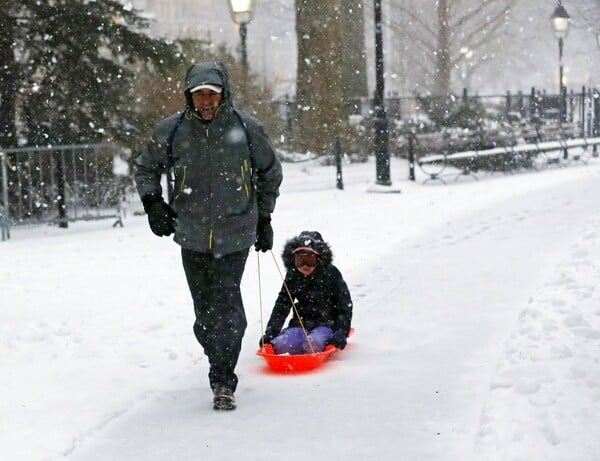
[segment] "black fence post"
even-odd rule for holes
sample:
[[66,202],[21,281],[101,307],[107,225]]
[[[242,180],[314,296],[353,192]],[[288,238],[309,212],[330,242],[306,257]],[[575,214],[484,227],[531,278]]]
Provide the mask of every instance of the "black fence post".
[[524,97],[522,91],[518,91],[517,95],[518,99],[517,98],[518,103],[518,107],[519,113],[522,119],[525,116],[526,112],[524,102]]
[[64,152],[62,151],[57,152],[55,161],[56,163],[56,171],[57,193],[56,201],[58,208],[59,221],[58,226],[61,228],[68,228],[68,222],[66,218],[65,184],[64,163]]
[[286,119],[286,125],[288,145],[292,145],[294,140],[293,131],[293,113],[292,102],[290,99],[288,94],[285,95]]
[[408,134],[408,154],[409,176],[409,180],[415,181],[415,169],[414,165],[415,161],[415,150],[414,146],[415,140],[415,133],[411,130]]
[[337,138],[336,136],[335,149],[336,173],[336,185],[337,189],[342,190],[344,189],[342,174],[342,163],[341,144],[339,136]]
[[586,107],[586,87],[582,85],[582,89],[580,103],[580,121],[581,125],[580,130],[581,136],[583,139],[585,135]]
[[[569,108],[568,109],[568,122],[573,124],[574,118],[575,94],[573,90],[571,88],[570,92],[569,97],[565,99],[568,101]],[[566,93],[566,88],[565,90],[565,95]]]
[[587,123],[586,128],[587,126],[586,133],[587,137],[592,137],[593,124],[592,126],[593,120],[593,94],[592,89],[588,87],[588,93],[586,97],[587,105],[586,119]]
[[7,154],[0,152],[0,164],[2,179],[2,206],[0,206],[0,218],[1,240],[3,241],[10,238],[10,233],[9,198],[7,164]]
[[529,104],[529,117],[530,119],[539,118],[540,116],[539,105],[536,94],[535,87],[531,87],[530,99]]
[[[593,136],[595,137],[600,136],[600,92],[595,88],[592,100],[593,106]],[[594,145],[593,153],[593,157],[598,157],[598,152],[597,147],[598,146]]]

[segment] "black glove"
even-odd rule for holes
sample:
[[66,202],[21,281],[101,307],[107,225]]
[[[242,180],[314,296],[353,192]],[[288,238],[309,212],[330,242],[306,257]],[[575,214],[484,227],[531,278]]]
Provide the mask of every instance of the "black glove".
[[267,344],[270,344],[271,342],[274,338],[272,335],[266,334],[262,336],[259,342],[259,347],[262,347]]
[[256,237],[255,250],[265,252],[272,249],[273,245],[273,231],[272,227],[270,223],[272,219],[268,216],[264,217],[259,217],[257,228]]
[[336,331],[330,338],[328,341],[328,344],[331,344],[340,349],[344,349],[347,343],[346,336],[346,334],[342,331]]
[[150,194],[142,198],[142,203],[147,214],[150,227],[153,233],[159,236],[167,236],[175,232],[177,224],[176,220],[177,214],[174,209],[164,202],[162,198],[158,195]]

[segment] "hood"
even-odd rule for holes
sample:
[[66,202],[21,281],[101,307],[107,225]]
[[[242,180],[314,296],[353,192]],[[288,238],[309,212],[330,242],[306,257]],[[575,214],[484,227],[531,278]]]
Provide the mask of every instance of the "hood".
[[186,104],[189,108],[193,108],[190,89],[203,84],[209,84],[218,85],[223,88],[223,104],[231,104],[232,100],[230,88],[229,74],[227,68],[223,63],[215,61],[210,61],[191,65],[187,70],[184,83],[184,92]]
[[290,239],[285,243],[282,255],[282,259],[287,270],[294,269],[294,258],[293,251],[297,248],[304,247],[308,247],[317,252],[320,256],[318,266],[323,265],[321,266],[329,265],[333,260],[333,255],[330,247],[328,243],[324,241],[320,233],[316,231],[302,231],[300,234]]

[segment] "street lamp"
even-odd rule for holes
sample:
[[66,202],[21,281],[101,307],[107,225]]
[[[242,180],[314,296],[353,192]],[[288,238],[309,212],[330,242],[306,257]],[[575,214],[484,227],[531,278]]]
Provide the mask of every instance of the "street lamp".
[[374,109],[374,145],[376,161],[376,185],[391,186],[390,171],[390,162],[388,146],[388,123],[384,100],[384,70],[383,49],[381,0],[374,0],[375,36],[375,58],[376,86],[373,103]]
[[239,26],[239,30],[241,42],[241,62],[246,78],[248,67],[246,46],[247,26],[253,19],[253,0],[228,0],[228,3],[231,17],[234,23]]
[[556,8],[550,18],[550,20],[554,33],[558,40],[559,54],[559,92],[560,96],[559,109],[559,121],[562,122],[566,120],[566,90],[563,79],[563,41],[567,35],[569,27],[569,21],[570,17],[562,4],[562,0],[558,0]]

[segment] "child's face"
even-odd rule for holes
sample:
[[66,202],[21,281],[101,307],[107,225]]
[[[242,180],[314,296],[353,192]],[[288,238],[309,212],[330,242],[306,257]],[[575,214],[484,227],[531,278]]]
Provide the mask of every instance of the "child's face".
[[294,260],[297,270],[305,276],[309,276],[314,270],[318,262],[318,255],[314,253],[306,251],[301,251],[294,254]]

